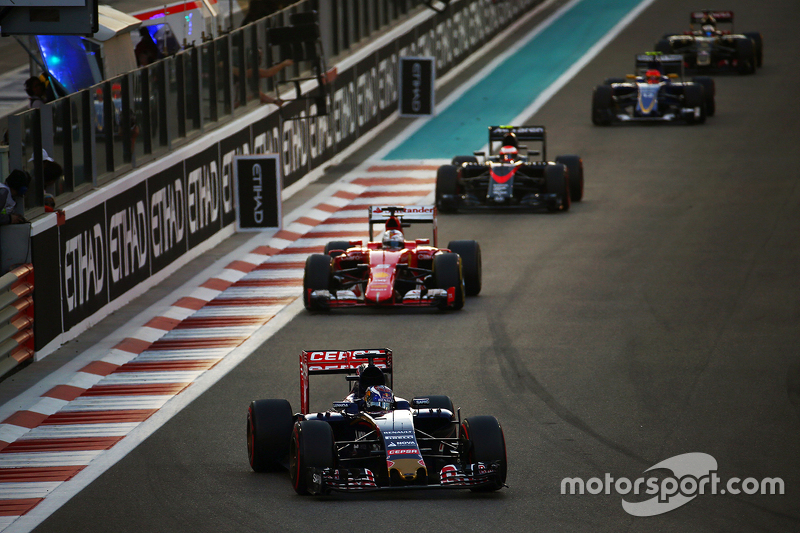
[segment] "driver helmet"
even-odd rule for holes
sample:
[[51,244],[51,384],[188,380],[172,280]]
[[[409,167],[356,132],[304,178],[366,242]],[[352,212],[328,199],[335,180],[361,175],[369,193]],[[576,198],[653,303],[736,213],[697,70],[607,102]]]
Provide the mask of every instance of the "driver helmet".
[[391,229],[384,232],[382,240],[383,247],[386,249],[401,249],[405,247],[405,243],[403,233],[399,230],[395,229]]
[[702,32],[704,36],[709,37],[713,36],[715,33],[715,27],[711,24],[706,24],[702,26]]
[[656,84],[660,83],[661,79],[661,72],[655,69],[651,69],[646,72],[645,77],[648,84]]
[[374,412],[379,411],[389,411],[392,409],[394,401],[394,396],[392,390],[388,387],[384,385],[380,385],[367,388],[364,398],[365,406],[365,410]]
[[518,157],[518,149],[513,146],[502,146],[499,152],[500,160],[506,162],[515,161]]

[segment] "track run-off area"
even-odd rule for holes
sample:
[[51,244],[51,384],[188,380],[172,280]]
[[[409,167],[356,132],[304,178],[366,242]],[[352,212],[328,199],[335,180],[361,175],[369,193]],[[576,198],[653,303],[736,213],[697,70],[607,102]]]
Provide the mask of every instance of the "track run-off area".
[[[797,345],[800,334],[800,153],[796,150],[800,105],[791,90],[800,80],[789,59],[800,46],[795,28],[800,6],[789,0],[709,6],[734,10],[737,31],[761,31],[765,44],[764,66],[753,76],[717,76],[717,114],[701,126],[666,125],[599,128],[590,124],[591,89],[605,78],[631,72],[635,53],[650,49],[662,34],[687,29],[692,1],[586,0],[550,5],[500,46],[442,86],[435,118],[396,121],[342,165],[342,177],[309,198],[289,216],[283,230],[232,258],[201,282],[152,312],[152,318],[109,348],[81,356],[4,409],[0,437],[0,527],[4,531],[337,531],[368,527],[405,531],[795,531],[800,527],[800,355]],[[244,416],[252,398],[286,398],[299,409],[298,355],[302,349],[342,349],[391,347],[395,358],[394,392],[403,397],[447,393],[466,416],[492,413],[504,426],[509,458],[508,488],[488,495],[456,491],[425,491],[302,498],[292,492],[287,474],[254,474],[247,465]],[[366,205],[431,203],[437,165],[484,146],[488,124],[543,124],[548,128],[548,154],[576,153],[584,158],[585,198],[566,213],[484,213],[439,216],[439,240],[477,239],[483,250],[483,291],[458,312],[345,310],[323,314],[308,314],[298,299],[305,257],[331,240],[366,238]],[[690,452],[714,457],[719,478],[782,478],[785,495],[703,494],[667,514],[633,517],[621,503],[638,499],[611,491],[579,495],[560,494],[563,478],[636,479],[657,463]],[[322,409],[347,392],[341,379],[312,381],[312,408]]]

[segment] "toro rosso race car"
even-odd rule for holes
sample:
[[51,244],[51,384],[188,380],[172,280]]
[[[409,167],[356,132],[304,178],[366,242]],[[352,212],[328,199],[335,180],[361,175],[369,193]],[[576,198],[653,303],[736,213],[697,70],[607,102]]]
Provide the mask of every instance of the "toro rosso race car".
[[[507,463],[503,430],[494,416],[476,416],[463,419],[449,397],[441,395],[415,397],[409,401],[394,395],[392,389],[392,352],[388,348],[344,351],[303,351],[300,356],[301,412],[293,415],[289,401],[282,399],[264,399],[251,402],[247,415],[247,448],[250,465],[255,472],[273,471],[288,467],[293,488],[299,494],[325,494],[335,491],[353,492],[392,489],[470,489],[474,491],[495,491],[505,486]],[[341,401],[333,402],[332,408],[323,412],[310,412],[309,377],[320,374],[344,374],[349,384],[349,394]]]
[[[304,272],[303,293],[305,307],[311,311],[324,311],[332,308],[362,306],[392,306],[435,307],[454,310],[461,309],[466,295],[478,295],[481,289],[481,252],[479,244],[472,240],[451,241],[446,248],[437,248],[436,208],[432,206],[370,206],[368,210],[369,242],[355,241],[335,241],[327,243],[322,254],[312,254],[307,259]],[[433,224],[433,245],[426,239],[406,240],[403,231],[412,221]],[[373,227],[376,223],[383,225],[384,229],[381,240],[373,241]]]
[[[743,74],[753,74],[763,61],[763,40],[760,32],[750,32],[738,34],[732,32],[734,16],[733,11],[713,11],[705,10],[690,13],[691,25],[700,24],[700,30],[692,29],[681,34],[666,34],[656,45],[656,50],[665,54],[682,54],[685,67],[692,72],[720,72],[731,71]],[[731,30],[720,30],[716,27],[718,23],[730,23]]]
[[[576,155],[558,156],[554,163],[546,160],[546,135],[544,126],[489,126],[489,153],[474,152],[472,156],[455,156],[450,164],[439,167],[436,180],[436,205],[441,212],[455,212],[461,209],[496,208],[515,208],[519,209],[546,208],[550,211],[567,211],[572,203],[582,200],[584,184],[582,159]],[[520,145],[518,141],[529,141],[539,143],[539,150],[527,150],[527,145]]]
[[609,78],[602,84],[595,87],[592,102],[592,120],[595,125],[609,125],[615,122],[657,121],[668,122],[680,121],[689,124],[701,124],[715,112],[715,90],[714,79],[707,77],[696,77],[691,81],[683,81],[683,64],[681,55],[663,55],[657,52],[650,52],[636,56],[636,74],[629,75],[625,78]]

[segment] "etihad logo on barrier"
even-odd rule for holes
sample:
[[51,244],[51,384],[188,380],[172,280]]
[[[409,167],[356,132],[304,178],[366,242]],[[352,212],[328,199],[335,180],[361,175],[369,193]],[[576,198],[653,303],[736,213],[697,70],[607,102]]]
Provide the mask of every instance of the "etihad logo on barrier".
[[[739,494],[783,495],[785,491],[784,482],[781,478],[764,478],[760,481],[754,478],[741,479],[733,476],[723,484],[717,473],[717,462],[715,458],[705,453],[694,452],[675,456],[660,462],[644,471],[669,470],[673,474],[669,476],[640,477],[632,481],[624,477],[616,479],[606,472],[604,478],[594,477],[585,481],[580,478],[564,478],[561,482],[561,494],[582,495],[586,492],[593,495],[604,494],[609,495],[613,491],[623,496],[621,503],[623,508],[628,514],[639,517],[656,516],[676,509],[688,503],[699,495],[712,494],[710,495]],[[655,496],[643,501],[627,501],[640,494]]]

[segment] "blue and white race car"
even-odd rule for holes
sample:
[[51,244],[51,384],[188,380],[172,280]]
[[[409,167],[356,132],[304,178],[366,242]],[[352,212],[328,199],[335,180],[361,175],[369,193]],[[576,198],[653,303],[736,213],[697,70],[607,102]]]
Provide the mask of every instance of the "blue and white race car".
[[681,121],[690,124],[701,124],[715,112],[715,87],[713,79],[708,77],[696,77],[689,81],[683,80],[683,59],[681,55],[663,55],[656,52],[636,55],[636,74],[629,75],[624,78],[609,78],[602,84],[595,87],[592,102],[592,120],[595,125],[608,125],[617,122],[652,121],[674,122]]

